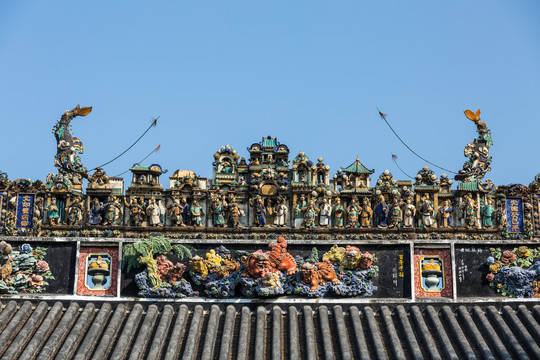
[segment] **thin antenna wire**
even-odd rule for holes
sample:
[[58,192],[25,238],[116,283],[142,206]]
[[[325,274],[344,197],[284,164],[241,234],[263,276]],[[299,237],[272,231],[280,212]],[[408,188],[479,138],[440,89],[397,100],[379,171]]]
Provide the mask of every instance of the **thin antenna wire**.
[[160,116],[159,116],[153,120],[151,124],[141,136],[130,146],[124,151],[120,154],[111,160],[90,170],[91,171],[95,170],[99,167],[102,168],[106,165],[110,164],[111,163],[119,158],[131,149],[134,145],[138,143],[147,132],[153,127],[155,127]]
[[448,172],[454,174],[458,174],[455,172],[439,166],[422,157],[408,146],[401,138],[392,127],[389,123],[386,118],[387,114],[382,113],[377,107],[377,109],[381,118],[383,119],[394,134],[401,142],[406,148],[419,158],[423,160],[429,164],[440,169]]
[[395,164],[401,172],[411,179],[413,180],[416,179],[406,173],[399,165],[397,162],[397,155],[393,154],[392,155],[392,160],[393,160]]

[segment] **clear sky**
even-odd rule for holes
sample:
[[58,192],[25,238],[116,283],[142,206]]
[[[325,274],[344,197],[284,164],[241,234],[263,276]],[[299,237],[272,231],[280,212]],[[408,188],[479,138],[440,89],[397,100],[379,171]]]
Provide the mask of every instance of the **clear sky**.
[[291,159],[302,150],[314,161],[320,156],[331,169],[331,175],[359,157],[365,166],[375,170],[372,181],[387,168],[399,179],[407,179],[391,161],[391,153],[398,154],[400,167],[413,176],[426,164],[409,152],[377,115],[377,107],[387,114],[392,126],[413,149],[434,163],[457,172],[466,160],[462,148],[476,136],[475,125],[462,114],[464,109],[480,110],[494,138],[492,171],[486,176],[498,184],[529,183],[539,171],[540,100],[540,4],[537,0],[511,1],[271,1],[89,1],[0,1],[0,100],[1,138],[0,169],[13,178],[43,179],[52,171],[56,144],[50,129],[63,112],[77,105],[94,107],[92,114],[73,120],[73,133],[86,145],[81,161],[90,169],[122,153],[148,126],[152,117],[161,116],[157,125],[130,152],[104,169],[110,176],[123,172],[161,143],[163,149],[144,163],[159,163],[170,172],[161,178],[164,185],[175,169],[193,170],[200,176],[212,177],[213,152],[226,143],[248,158],[246,147],[270,134],[291,148]]

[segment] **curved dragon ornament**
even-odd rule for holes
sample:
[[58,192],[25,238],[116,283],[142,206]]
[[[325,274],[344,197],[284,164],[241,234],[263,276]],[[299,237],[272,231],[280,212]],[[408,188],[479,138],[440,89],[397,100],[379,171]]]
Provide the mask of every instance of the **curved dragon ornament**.
[[486,124],[480,118],[480,108],[474,113],[470,110],[465,110],[464,112],[466,117],[476,124],[478,136],[473,141],[467,144],[464,150],[464,156],[469,159],[464,164],[462,169],[458,171],[458,175],[454,176],[456,180],[471,182],[477,182],[480,188],[484,187],[487,191],[486,185],[482,185],[481,181],[487,172],[491,170],[491,166],[492,158],[489,153],[489,149],[493,144],[491,133]]
[[82,141],[76,137],[72,137],[70,123],[76,116],[86,116],[92,111],[92,107],[80,107],[78,104],[74,109],[65,111],[60,120],[58,120],[52,130],[57,142],[57,153],[55,156],[55,166],[59,169],[59,173],[69,178],[75,184],[81,183],[82,178],[88,178],[87,169],[83,165],[79,155],[83,153],[84,149]]

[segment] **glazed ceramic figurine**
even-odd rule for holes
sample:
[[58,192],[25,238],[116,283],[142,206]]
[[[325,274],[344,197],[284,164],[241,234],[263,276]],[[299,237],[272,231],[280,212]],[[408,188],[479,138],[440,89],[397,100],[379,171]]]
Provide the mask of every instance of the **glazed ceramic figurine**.
[[242,265],[244,266],[244,271],[241,276],[244,277],[248,277],[256,279],[266,276],[267,273],[271,271],[269,263],[269,256],[261,250],[254,251],[255,252],[241,258]]
[[358,220],[359,206],[357,203],[357,198],[353,197],[351,201],[351,203],[347,208],[347,227],[351,228],[355,228],[358,227]]
[[83,210],[84,208],[82,204],[82,200],[78,197],[74,197],[70,203],[66,210],[67,223],[69,225],[80,225],[82,221],[83,217]]
[[181,200],[180,204],[183,208],[182,215],[183,219],[183,223],[186,224],[186,225],[191,223],[191,212],[190,207],[187,201],[186,197],[182,197]]
[[434,227],[435,224],[433,219],[434,211],[433,205],[427,194],[423,196],[421,200],[420,211],[421,216],[422,224],[424,228],[429,228]]
[[387,204],[383,195],[380,195],[378,199],[380,201],[379,202],[375,208],[375,214],[377,218],[377,226],[380,227],[385,227],[387,226],[387,222],[389,210],[389,208]]
[[407,199],[406,203],[403,208],[403,226],[407,228],[410,228],[414,226],[414,220],[416,213],[416,208],[412,203],[411,198]]
[[482,225],[486,228],[490,228],[494,226],[493,221],[495,210],[493,206],[493,199],[489,198],[487,200],[487,204],[483,206],[482,206],[481,210],[482,218]]
[[280,227],[285,227],[287,223],[288,208],[287,207],[283,198],[279,198],[278,200],[278,204],[276,208],[276,212],[275,225],[279,226]]
[[280,270],[281,271],[286,271],[287,275],[295,274],[298,271],[294,257],[286,251],[287,245],[285,239],[286,238],[279,236],[276,242],[270,243],[268,246],[270,251],[267,252],[269,264],[270,271]]
[[186,226],[183,221],[183,213],[184,209],[181,205],[179,199],[173,197],[173,202],[169,205],[168,210],[169,215],[170,223],[173,226],[182,226],[182,227]]
[[240,218],[243,214],[243,213],[236,201],[236,199],[233,194],[230,194],[230,196],[228,206],[228,225],[229,227],[238,228],[243,226],[240,223]]
[[142,204],[141,206],[141,201],[136,199],[136,197],[131,196],[128,203],[125,197],[124,202],[125,206],[130,210],[129,218],[130,224],[132,226],[141,226],[144,220],[144,209]]
[[362,228],[366,228],[370,227],[371,219],[373,215],[373,211],[371,207],[369,199],[365,196],[362,201],[362,206],[360,210],[360,225]]
[[301,210],[307,207],[307,202],[304,195],[301,195],[299,200],[296,205],[294,215],[294,219],[295,223],[294,224],[295,228],[299,228],[302,227],[303,222],[304,218],[304,212]]
[[204,226],[202,220],[202,216],[203,216],[202,212],[202,208],[197,200],[193,200],[193,201],[192,205],[190,209],[191,213],[191,217],[192,223],[195,226],[200,227]]
[[400,222],[402,221],[402,211],[399,204],[399,200],[396,196],[393,200],[392,207],[390,213],[390,218],[391,222],[389,227],[396,228],[400,226]]
[[478,224],[477,213],[478,208],[475,202],[470,194],[466,194],[465,197],[464,213],[465,221],[465,226],[470,229],[474,228],[478,228]]
[[446,200],[443,205],[439,208],[439,212],[440,226],[445,228],[449,228],[450,227],[450,223],[451,215],[453,211],[451,204],[451,200]]
[[262,197],[261,197],[257,195],[257,196],[251,199],[250,200],[250,204],[253,208],[254,212],[254,223],[258,226],[263,228],[266,224],[266,208],[263,201]]
[[310,285],[310,292],[315,292],[320,285],[324,285],[328,281],[335,285],[339,284],[340,280],[338,279],[333,266],[329,261],[318,262],[315,266],[313,263],[306,262],[301,266],[302,278],[302,283]]
[[315,227],[315,222],[317,214],[320,210],[319,209],[315,207],[314,201],[313,199],[309,201],[309,205],[302,209],[302,210],[304,214],[304,218],[303,227],[307,228],[311,228]]
[[335,228],[342,228],[344,225],[344,218],[345,210],[343,206],[341,204],[341,200],[338,196],[336,199],[336,203],[332,209],[332,226]]
[[50,204],[45,207],[45,209],[47,213],[47,217],[50,225],[58,225],[60,216],[56,198],[53,197]]
[[89,219],[89,224],[94,225],[99,225],[102,221],[103,214],[103,210],[100,202],[98,198],[94,198],[90,212]]
[[224,227],[225,225],[225,216],[224,218],[226,204],[224,204],[224,199],[222,199],[219,195],[215,195],[213,196],[212,197],[212,206],[211,206],[213,226],[218,227]]
[[328,200],[325,196],[325,198],[323,198],[323,202],[320,208],[319,226],[324,227],[328,227],[330,223],[331,213],[332,213],[332,209],[329,203],[328,204]]
[[265,216],[267,225],[272,226],[273,226],[275,221],[276,215],[276,213],[273,200],[270,198],[266,198],[266,202],[265,207],[266,211]]
[[149,204],[146,209],[146,213],[148,217],[148,225],[151,226],[161,226],[161,220],[160,216],[161,214],[161,210],[154,197],[153,196],[150,200]]

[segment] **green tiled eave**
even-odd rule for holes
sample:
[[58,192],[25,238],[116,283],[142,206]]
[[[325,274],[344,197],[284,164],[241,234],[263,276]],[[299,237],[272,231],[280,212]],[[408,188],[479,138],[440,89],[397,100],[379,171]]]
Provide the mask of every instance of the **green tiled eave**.
[[353,163],[343,170],[348,173],[363,174],[369,174],[367,175],[373,174],[374,171],[368,169],[357,159],[358,160]]
[[467,191],[478,191],[478,186],[477,182],[463,182],[458,185],[458,190]]
[[262,144],[263,147],[275,147],[276,145],[276,140],[274,139],[265,139],[267,138],[263,139]]

